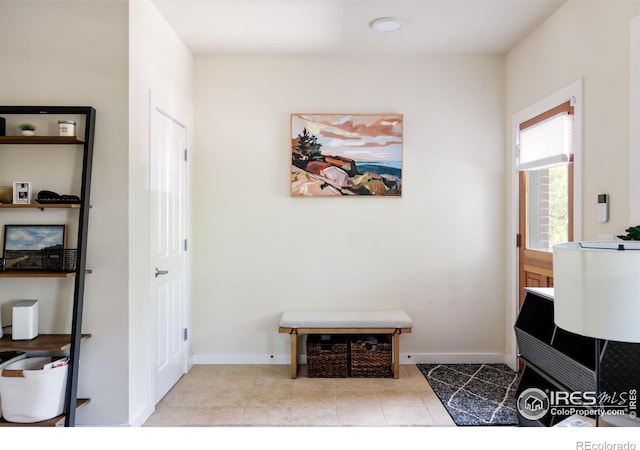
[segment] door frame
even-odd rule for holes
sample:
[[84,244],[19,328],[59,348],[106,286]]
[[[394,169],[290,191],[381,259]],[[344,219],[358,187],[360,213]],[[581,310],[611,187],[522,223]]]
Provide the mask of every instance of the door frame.
[[519,175],[516,166],[516,154],[519,130],[519,125],[523,122],[569,100],[574,104],[574,135],[573,148],[574,152],[573,169],[573,240],[580,240],[582,235],[582,182],[583,126],[584,122],[583,115],[584,96],[583,91],[583,80],[579,79],[539,101],[516,113],[512,116],[510,145],[511,151],[509,167],[510,181],[510,199],[511,213],[509,219],[508,261],[512,261],[508,278],[506,314],[506,334],[507,364],[514,369],[518,368],[517,344],[513,327],[517,318],[518,310],[519,286],[519,251],[517,244],[520,205],[519,198]]
[[[148,97],[149,108],[148,113],[148,158],[149,164],[147,169],[151,170],[151,161],[153,157],[152,150],[153,115],[156,110],[180,126],[184,127],[185,133],[185,147],[190,148],[189,127],[183,118],[188,117],[169,105],[172,105],[161,93],[149,90]],[[156,311],[154,303],[149,301],[148,317],[151,333],[149,341],[149,361],[150,381],[149,394],[154,409],[157,403],[155,398],[156,384],[156,373],[157,351],[155,338],[156,326]],[[190,245],[190,167],[188,157],[184,167],[184,220],[185,238]],[[185,272],[183,328],[189,330],[191,321],[190,278],[191,274],[189,253],[185,253]],[[183,341],[183,349],[182,372],[187,373],[189,366],[190,344],[191,340],[189,335],[188,339]],[[149,264],[148,271],[149,300],[151,300],[151,293],[154,284],[151,264]],[[151,242],[147,244],[149,263],[151,252]],[[151,179],[148,173],[149,187],[147,195],[151,195],[150,184]],[[147,223],[148,231],[148,236],[151,236],[150,230],[151,222]],[[149,197],[146,204],[150,210],[151,204]]]

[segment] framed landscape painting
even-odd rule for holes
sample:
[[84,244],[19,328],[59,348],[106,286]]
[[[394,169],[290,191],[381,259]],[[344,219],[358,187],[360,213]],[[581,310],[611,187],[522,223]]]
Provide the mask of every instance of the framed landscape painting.
[[3,253],[5,260],[5,270],[42,270],[43,266],[42,255],[44,251],[59,251],[63,249],[65,244],[65,225],[5,225],[4,232]]
[[403,116],[399,114],[307,114],[291,114],[291,196],[309,197],[326,196],[402,196],[402,170]]

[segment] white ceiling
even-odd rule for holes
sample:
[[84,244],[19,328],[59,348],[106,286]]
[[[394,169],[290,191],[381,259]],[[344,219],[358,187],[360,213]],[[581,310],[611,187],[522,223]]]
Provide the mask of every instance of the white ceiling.
[[[460,55],[504,55],[563,4],[566,0],[313,0],[151,0],[195,55],[211,54],[398,55],[455,54]],[[405,26],[396,33],[373,33],[368,24],[377,17],[394,16],[403,20]]]

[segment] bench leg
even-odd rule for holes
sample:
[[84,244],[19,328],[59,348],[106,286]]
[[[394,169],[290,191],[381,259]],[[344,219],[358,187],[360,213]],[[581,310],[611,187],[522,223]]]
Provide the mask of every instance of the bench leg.
[[291,378],[296,380],[297,374],[297,347],[298,337],[297,330],[293,329],[290,334],[291,342],[291,364],[290,368],[291,372]]
[[392,336],[392,342],[393,364],[393,375],[394,379],[398,379],[400,374],[399,371],[400,367],[399,366],[399,342],[400,334],[397,330]]

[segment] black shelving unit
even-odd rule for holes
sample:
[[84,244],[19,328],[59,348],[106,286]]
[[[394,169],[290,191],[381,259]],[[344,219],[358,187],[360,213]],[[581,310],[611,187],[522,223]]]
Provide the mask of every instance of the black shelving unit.
[[86,267],[87,242],[89,223],[90,197],[96,110],[89,106],[0,106],[0,116],[23,115],[80,116],[84,119],[84,137],[36,136],[32,137],[14,136],[0,136],[0,145],[70,145],[81,146],[83,151],[80,196],[80,205],[54,205],[33,203],[29,205],[0,205],[4,208],[37,208],[42,210],[65,207],[72,209],[79,209],[77,237],[77,257],[75,271],[71,273],[41,272],[0,272],[0,277],[74,277],[74,287],[71,329],[69,335],[41,335],[25,344],[5,336],[0,342],[0,350],[19,350],[25,345],[25,351],[57,351],[68,350],[70,362],[69,363],[63,417],[55,418],[41,425],[56,425],[64,421],[64,426],[69,427],[75,426],[76,408],[86,404],[89,399],[77,399],[77,390],[81,341],[91,336],[82,332],[82,325],[85,283],[85,275],[89,272]]
[[[626,343],[614,341],[601,341],[569,332],[554,325],[553,288],[526,288],[526,295],[514,327],[518,346],[518,355],[524,366],[515,397],[528,388],[535,387],[544,391],[619,393],[633,389],[640,390],[640,344]],[[567,417],[547,415],[537,421],[528,420],[519,414],[520,426],[552,426]],[[596,356],[600,363],[600,386],[596,386]]]

